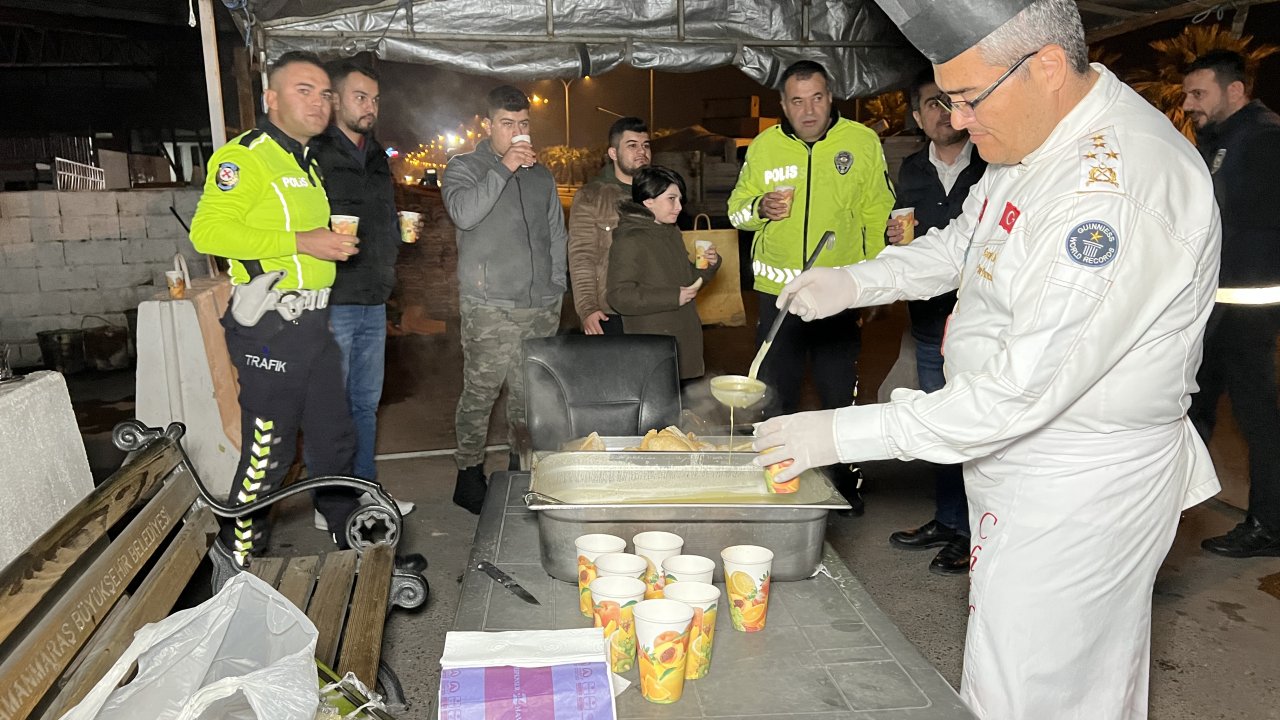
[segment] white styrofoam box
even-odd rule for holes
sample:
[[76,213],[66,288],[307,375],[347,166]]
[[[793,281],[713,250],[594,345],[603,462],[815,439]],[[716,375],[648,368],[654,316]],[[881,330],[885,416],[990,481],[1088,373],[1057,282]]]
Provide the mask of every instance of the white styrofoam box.
[[226,436],[215,393],[214,382],[195,306],[191,301],[172,302],[151,300],[139,304],[136,400],[136,417],[148,426],[163,427],[174,421],[184,422],[188,428],[183,443],[199,476],[216,497],[225,497],[229,493],[239,458],[238,442],[233,442]]
[[56,372],[42,371],[27,375],[23,380],[0,385],[0,496],[5,498],[5,522],[0,524],[0,566],[7,564],[93,490],[93,482],[84,447],[63,376]]

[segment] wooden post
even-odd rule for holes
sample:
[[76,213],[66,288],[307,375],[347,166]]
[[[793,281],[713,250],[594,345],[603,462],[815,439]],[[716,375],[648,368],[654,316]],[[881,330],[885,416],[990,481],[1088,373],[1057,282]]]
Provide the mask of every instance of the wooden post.
[[206,86],[212,143],[214,151],[226,143],[226,135],[215,23],[212,0],[199,0],[200,21]]
[[243,45],[237,45],[233,50],[233,71],[237,90],[238,112],[238,128],[240,132],[244,132],[256,126],[257,103],[255,99],[249,53]]

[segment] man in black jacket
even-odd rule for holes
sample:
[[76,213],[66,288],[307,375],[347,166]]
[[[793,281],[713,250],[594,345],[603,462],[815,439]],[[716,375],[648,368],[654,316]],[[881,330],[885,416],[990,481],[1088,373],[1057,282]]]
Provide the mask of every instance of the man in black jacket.
[[[983,176],[986,165],[964,131],[952,128],[949,113],[937,99],[940,93],[931,68],[921,72],[908,90],[914,119],[929,140],[928,146],[905,159],[900,170],[895,208],[914,208],[918,234],[947,225],[960,214],[971,187]],[[896,532],[889,537],[892,545],[906,549],[942,548],[929,565],[930,572],[950,575],[967,573],[969,568],[969,523],[964,483],[960,464],[937,467],[935,519],[916,529]],[[956,290],[933,298],[908,302],[912,335],[916,343],[919,387],[930,394],[945,385],[942,349],[947,320],[956,302]]]
[[1250,489],[1248,514],[1243,522],[1223,536],[1206,539],[1201,546],[1209,552],[1230,557],[1280,556],[1280,410],[1277,406],[1275,354],[1280,306],[1280,155],[1280,117],[1257,100],[1250,100],[1252,79],[1240,54],[1215,50],[1195,60],[1184,77],[1184,111],[1196,122],[1198,147],[1209,166],[1222,219],[1223,239],[1217,302],[1207,325],[1202,363],[1196,378],[1200,390],[1193,395],[1189,415],[1207,444],[1213,431],[1219,397],[1226,390],[1249,453]]
[[[400,238],[393,183],[386,152],[372,134],[378,116],[379,88],[376,71],[347,60],[328,67],[334,94],[333,123],[310,143],[322,170],[332,214],[358,216],[359,254],[340,264],[330,299],[330,326],[341,351],[348,399],[358,438],[352,472],[358,477],[375,481],[377,473],[375,463],[376,415],[384,380],[386,328],[386,303],[395,285],[395,265],[399,250]],[[399,501],[403,513],[413,505]]]

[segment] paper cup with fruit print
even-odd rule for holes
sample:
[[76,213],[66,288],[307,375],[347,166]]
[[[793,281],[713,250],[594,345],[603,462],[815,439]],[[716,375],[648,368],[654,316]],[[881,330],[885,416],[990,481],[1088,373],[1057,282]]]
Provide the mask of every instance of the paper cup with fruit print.
[[690,582],[711,583],[715,567],[714,561],[709,558],[693,555],[675,555],[662,561],[663,578],[664,586],[676,582]]
[[764,629],[766,618],[770,587],[771,565],[774,553],[766,548],[752,545],[739,545],[726,548],[721,553],[724,570],[724,575],[729,598],[729,611],[734,630],[756,632]]
[[644,582],[637,578],[615,576],[597,577],[590,585],[590,595],[593,605],[594,626],[602,628],[609,648],[610,667],[614,673],[623,673],[633,669],[636,655],[636,635],[633,616],[634,606],[642,601],[646,587]]
[[662,598],[663,575],[661,569],[665,559],[681,554],[684,543],[683,538],[672,533],[659,531],[650,531],[637,534],[632,538],[635,554],[645,558],[648,563],[644,579],[648,587],[645,595],[646,599]]
[[619,576],[635,578],[644,580],[647,568],[647,562],[644,558],[634,554],[626,553],[606,553],[597,556],[595,562],[597,577]]
[[715,627],[721,593],[717,587],[708,583],[680,581],[667,584],[664,588],[664,598],[683,602],[695,610],[691,624],[685,674],[687,680],[699,679],[707,675],[711,661]]
[[579,610],[586,617],[593,617],[592,599],[589,588],[591,581],[598,577],[594,561],[601,554],[625,551],[626,543],[623,538],[605,534],[587,534],[575,538],[575,546],[577,553],[578,585],[579,591]]
[[669,599],[649,599],[635,605],[634,614],[637,637],[637,655],[642,696],[648,701],[661,704],[673,703],[679,700],[683,693],[689,637],[694,611],[688,604]]

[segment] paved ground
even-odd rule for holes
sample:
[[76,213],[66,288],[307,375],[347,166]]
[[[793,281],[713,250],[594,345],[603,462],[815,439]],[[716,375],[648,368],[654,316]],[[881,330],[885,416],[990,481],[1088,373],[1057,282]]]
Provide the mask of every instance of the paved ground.
[[[1240,511],[1215,500],[1186,512],[1175,546],[1156,584],[1150,716],[1157,720],[1203,720],[1216,718],[1280,720],[1280,667],[1275,651],[1280,633],[1280,600],[1258,588],[1265,578],[1280,586],[1280,558],[1239,561],[1212,557],[1198,550],[1199,539],[1225,530],[1241,518]],[[832,518],[827,537],[880,605],[951,683],[958,683],[964,638],[966,579],[934,577],[925,570],[932,554],[898,551],[887,545],[888,533],[926,521],[932,513],[932,483],[927,466],[884,462],[868,468],[867,515],[859,519]],[[449,503],[455,469],[450,455],[380,461],[380,477],[394,495],[417,502],[420,508],[407,517],[404,550],[429,556],[430,606],[416,614],[396,613],[387,627],[386,654],[416,704],[405,718],[432,719],[442,641],[456,611],[458,584],[475,526],[475,517]],[[399,453],[452,447],[452,407],[458,391],[460,367],[456,334],[399,338],[391,340],[387,391],[380,417],[380,452]],[[132,411],[132,377],[127,374],[75,376],[71,384],[91,460],[96,469],[107,473],[118,461],[101,434]],[[899,310],[868,328],[862,366],[863,388],[875,389],[894,358],[904,313]],[[742,372],[752,355],[750,331],[742,328],[707,330],[707,367],[718,372]],[[310,512],[302,503],[286,510],[276,540],[281,551],[292,545],[300,552],[324,546],[323,535],[310,527]],[[1220,471],[1238,485],[1243,466],[1235,431],[1226,423],[1213,446]],[[490,457],[491,470],[506,465],[505,452]]]

